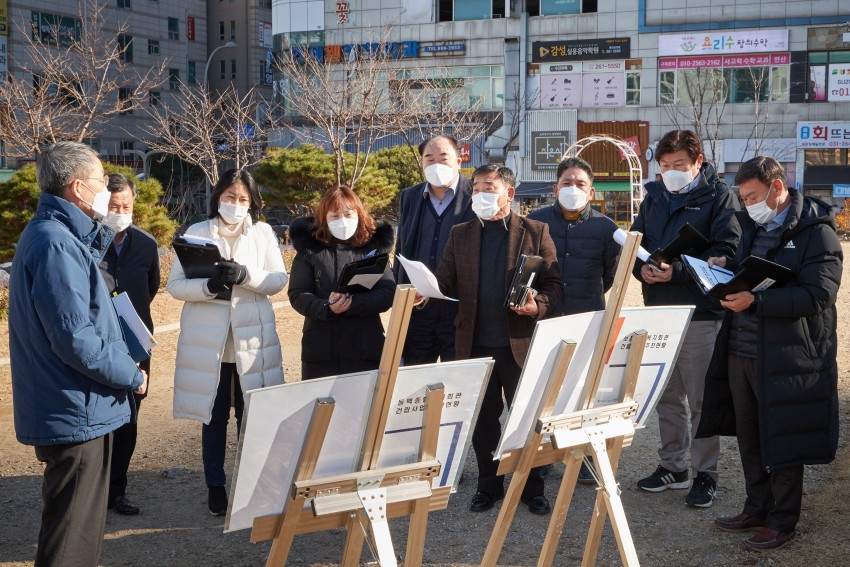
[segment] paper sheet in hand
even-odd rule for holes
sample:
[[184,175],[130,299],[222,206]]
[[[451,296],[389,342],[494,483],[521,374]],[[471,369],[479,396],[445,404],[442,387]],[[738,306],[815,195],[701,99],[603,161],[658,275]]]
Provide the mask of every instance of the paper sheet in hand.
[[729,295],[743,291],[757,292],[773,287],[782,287],[794,278],[794,272],[784,266],[756,256],[749,256],[742,262],[739,271],[735,274],[725,269],[714,267],[708,268],[707,263],[699,259],[684,255],[683,259],[687,268],[705,294],[713,296],[723,300]]
[[[142,321],[135,310],[126,292],[120,294],[111,298],[117,314],[123,321],[126,326],[126,330],[134,336],[128,336],[125,330],[125,340],[130,348],[131,354],[136,362],[143,360],[149,357],[150,350],[157,344],[147,327]],[[140,358],[132,346],[137,346],[148,355]],[[135,340],[138,344],[136,345],[130,344]]]
[[442,294],[435,276],[422,262],[409,260],[400,255],[398,257],[402,264],[412,285],[415,287],[418,294],[425,297],[440,299],[445,299],[453,301],[458,301],[457,299],[451,298]]
[[374,287],[374,286],[383,276],[382,272],[381,274],[360,274],[356,275],[349,280],[348,285],[351,286],[358,285],[370,290]]
[[[628,233],[619,227],[613,234],[613,238],[621,247],[625,245],[626,239]],[[649,253],[646,249],[639,245],[638,249],[637,256],[640,260],[644,262],[648,262],[650,257]]]

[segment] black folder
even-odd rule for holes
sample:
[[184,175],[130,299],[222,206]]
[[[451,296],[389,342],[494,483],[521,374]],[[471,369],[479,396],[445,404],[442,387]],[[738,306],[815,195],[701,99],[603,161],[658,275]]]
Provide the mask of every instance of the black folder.
[[680,230],[678,236],[664,248],[660,248],[651,254],[647,262],[659,269],[662,262],[669,264],[682,254],[690,251],[694,254],[698,254],[707,249],[710,245],[710,241],[689,223],[686,223]]
[[383,253],[371,256],[367,256],[355,261],[347,263],[343,268],[337,283],[335,291],[339,293],[357,293],[370,291],[371,288],[356,284],[349,283],[356,275],[376,275],[385,273],[388,262],[388,253]]
[[526,302],[528,291],[533,288],[533,282],[543,265],[543,259],[539,256],[522,254],[518,260],[513,278],[504,302],[504,307],[522,307]]
[[729,295],[743,291],[755,292],[770,288],[781,287],[794,279],[795,273],[786,267],[766,259],[754,256],[749,256],[742,262],[739,270],[730,280],[724,283],[718,283],[709,289],[705,287],[689,262],[684,262],[689,272],[696,280],[703,293],[722,299]]
[[215,264],[223,260],[218,247],[213,244],[197,244],[188,242],[179,236],[173,242],[173,247],[187,278],[208,278],[212,277],[215,270]]
[[118,318],[124,340],[128,348],[129,354],[134,361],[138,363],[148,359],[151,357],[151,350],[144,347],[130,328],[125,319],[119,315]]

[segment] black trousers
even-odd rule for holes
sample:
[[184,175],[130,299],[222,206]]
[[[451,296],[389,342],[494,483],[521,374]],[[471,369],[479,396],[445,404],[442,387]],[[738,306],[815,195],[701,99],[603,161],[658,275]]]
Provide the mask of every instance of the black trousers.
[[428,301],[422,309],[413,309],[404,346],[402,364],[406,366],[413,365],[435,363],[439,359],[444,362],[455,360],[454,340],[455,336],[454,321],[457,315],[458,307],[454,302],[433,299]]
[[[495,494],[504,494],[504,476],[497,475],[499,461],[493,460],[493,455],[498,445],[502,431],[499,419],[504,409],[503,394],[509,408],[513,401],[522,369],[517,365],[510,347],[474,347],[471,354],[472,358],[492,357],[495,361],[482,403],[472,440],[479,471],[477,491]],[[544,493],[544,483],[541,474],[543,467],[533,468],[522,492],[522,498],[527,499]]]
[[107,507],[107,490],[109,475],[112,434],[107,435],[82,443],[35,447],[36,458],[46,464],[42,488],[43,510],[35,567],[97,567],[102,546]]
[[756,360],[730,354],[728,362],[729,380],[735,411],[737,436],[740,454],[745,480],[747,496],[743,511],[747,515],[766,519],[766,527],[783,532],[793,531],[800,517],[803,486],[803,465],[766,471],[762,463],[759,431],[758,406],[758,395],[756,385]]
[[[136,409],[136,418],[113,432],[112,453],[108,499],[110,505],[119,497],[125,496],[127,484],[127,476],[129,465],[137,443],[137,423],[141,402],[148,394],[140,395],[130,392],[129,396]],[[138,364],[140,368],[148,374],[148,388],[150,388],[150,358]]]

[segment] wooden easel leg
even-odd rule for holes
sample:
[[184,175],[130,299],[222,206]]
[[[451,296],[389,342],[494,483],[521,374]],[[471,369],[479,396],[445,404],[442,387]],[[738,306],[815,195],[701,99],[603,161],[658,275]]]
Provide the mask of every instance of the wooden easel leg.
[[[619,550],[623,565],[627,567],[639,567],[639,562],[623,507],[614,473],[616,464],[612,467],[612,463],[618,463],[623,441],[622,437],[613,439],[606,443],[604,439],[595,439],[591,437],[591,448],[597,468],[597,472],[603,479],[603,489],[599,492],[594,508],[594,513],[582,563],[582,567],[592,567],[595,563],[599,547],[606,514],[610,513],[612,526]],[[610,445],[611,453],[607,452]]]
[[548,567],[554,564],[554,558],[574,492],[582,461],[581,456],[571,452],[565,460],[566,468],[559,490],[539,559],[537,567]]
[[536,450],[539,445],[539,438],[536,443],[529,444],[522,451],[522,455],[516,469],[513,474],[488,544],[481,565],[483,567],[495,567],[496,565],[521,498],[521,494],[529,475]]
[[356,567],[359,565],[363,546],[365,542],[365,535],[362,530],[360,522],[364,519],[361,511],[353,511],[350,516],[346,526],[346,532],[347,532],[343,556],[341,563],[341,567]]
[[296,529],[300,520],[302,510],[305,502],[305,498],[297,498],[289,502],[290,508],[282,519],[282,523],[278,535],[274,538],[266,564],[266,567],[284,567],[293,542]]

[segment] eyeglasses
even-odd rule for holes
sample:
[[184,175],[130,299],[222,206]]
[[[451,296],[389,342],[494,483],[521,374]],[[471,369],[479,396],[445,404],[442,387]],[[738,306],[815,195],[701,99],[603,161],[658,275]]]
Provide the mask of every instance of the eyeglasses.
[[109,177],[110,176],[106,175],[102,177],[78,178],[81,180],[97,179],[102,181],[105,187],[108,186],[109,182]]

